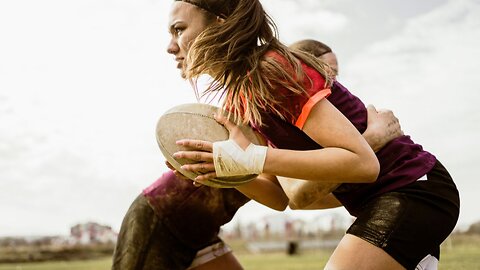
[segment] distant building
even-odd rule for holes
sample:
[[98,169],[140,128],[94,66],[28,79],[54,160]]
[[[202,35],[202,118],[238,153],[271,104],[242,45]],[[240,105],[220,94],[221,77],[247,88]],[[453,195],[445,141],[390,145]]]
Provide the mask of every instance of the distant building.
[[110,226],[101,225],[97,223],[93,222],[87,222],[89,223],[78,224],[74,226],[70,229],[72,241],[76,244],[80,244],[84,245],[88,244],[109,243],[114,243],[117,238],[117,233],[113,231]]

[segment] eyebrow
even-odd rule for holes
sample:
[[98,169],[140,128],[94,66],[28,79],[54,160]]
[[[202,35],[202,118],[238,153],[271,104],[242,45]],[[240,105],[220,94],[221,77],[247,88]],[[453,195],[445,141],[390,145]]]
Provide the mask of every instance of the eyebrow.
[[179,20],[178,20],[176,21],[175,21],[172,23],[167,27],[168,29],[166,30],[170,33],[173,33],[173,30],[178,23],[183,22]]

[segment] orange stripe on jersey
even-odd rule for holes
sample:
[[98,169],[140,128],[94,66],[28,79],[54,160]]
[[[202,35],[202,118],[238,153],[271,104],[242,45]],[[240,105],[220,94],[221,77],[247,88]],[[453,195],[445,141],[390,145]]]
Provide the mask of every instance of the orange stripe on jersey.
[[326,88],[328,89],[325,89],[321,90],[311,97],[309,99],[302,108],[301,114],[299,116],[295,124],[298,128],[303,129],[303,127],[314,105],[324,98],[328,97],[331,93],[331,89]]

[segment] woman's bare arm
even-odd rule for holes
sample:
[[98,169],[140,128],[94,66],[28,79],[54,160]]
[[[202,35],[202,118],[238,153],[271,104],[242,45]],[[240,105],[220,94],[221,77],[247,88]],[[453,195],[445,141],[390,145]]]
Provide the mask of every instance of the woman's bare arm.
[[304,151],[300,151],[269,148],[267,154],[263,171],[269,174],[287,177],[326,182],[339,183],[349,182],[352,183],[366,183],[375,181],[379,171],[379,164],[373,151],[358,131],[348,119],[342,114],[327,100],[323,99],[314,106],[304,125],[303,131],[311,138],[324,147],[323,149]]

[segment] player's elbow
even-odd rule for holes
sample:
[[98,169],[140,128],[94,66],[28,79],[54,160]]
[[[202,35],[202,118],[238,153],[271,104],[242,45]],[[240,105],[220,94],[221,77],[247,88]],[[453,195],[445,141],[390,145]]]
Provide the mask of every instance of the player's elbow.
[[302,209],[298,207],[294,202],[290,201],[289,204],[289,208],[293,210],[300,210]]
[[280,211],[284,211],[287,207],[289,203],[288,198],[289,197],[284,196],[280,198],[270,199],[261,198],[256,196],[249,196],[250,198],[274,210]]
[[285,198],[284,198],[274,205],[271,208],[278,211],[284,211],[287,207],[288,205],[289,207],[289,201],[287,197],[285,195]]
[[361,182],[366,183],[372,183],[376,181],[378,177],[380,170],[380,165],[377,158],[374,155],[364,159],[361,163],[360,168],[360,176]]
[[309,205],[312,203],[312,198],[306,194],[300,191],[289,195],[289,200],[288,205],[290,209],[295,210],[299,210],[304,209]]
[[304,209],[304,206],[300,204],[300,205],[295,202],[291,200],[289,201],[289,205],[288,205],[290,209],[295,210],[300,210]]
[[279,204],[274,204],[266,205],[270,208],[274,210],[279,211],[281,212],[285,210],[289,204],[287,203],[283,204],[277,203]]

